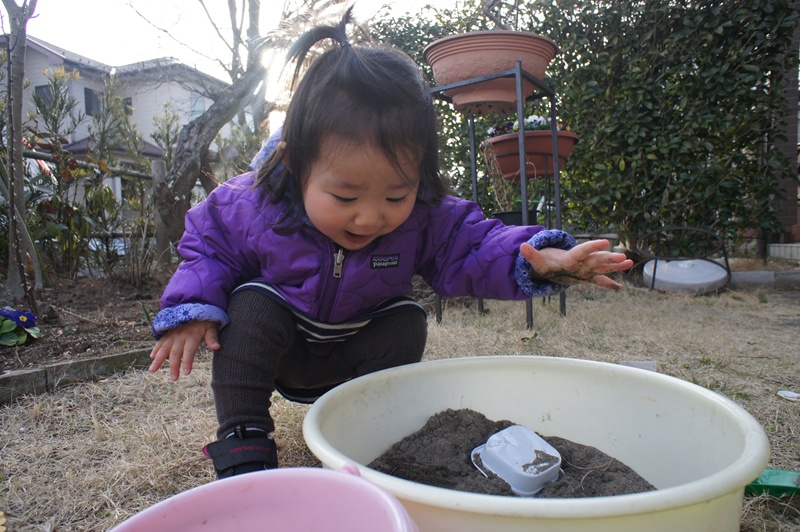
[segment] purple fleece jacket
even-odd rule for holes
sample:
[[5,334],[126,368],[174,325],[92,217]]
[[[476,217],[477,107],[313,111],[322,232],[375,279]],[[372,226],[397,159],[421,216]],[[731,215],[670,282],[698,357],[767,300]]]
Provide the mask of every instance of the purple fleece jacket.
[[340,277],[334,275],[336,245],[313,226],[305,216],[292,216],[285,205],[269,203],[264,190],[252,188],[253,172],[236,177],[216,188],[208,198],[187,212],[185,232],[178,247],[183,260],[165,290],[153,328],[156,339],[169,329],[194,319],[209,319],[223,326],[227,323],[226,309],[229,293],[244,282],[255,281],[270,284],[294,308],[316,320],[329,323],[340,323],[363,314],[388,298],[409,295],[412,291],[412,277],[417,273],[441,296],[472,296],[490,299],[520,299],[559,292],[564,286],[530,280],[530,265],[519,255],[519,244],[529,241],[538,249],[546,247],[572,248],[576,242],[569,234],[536,226],[505,226],[497,220],[487,220],[476,203],[449,196],[438,206],[417,202],[409,218],[393,232],[356,251],[344,250]]

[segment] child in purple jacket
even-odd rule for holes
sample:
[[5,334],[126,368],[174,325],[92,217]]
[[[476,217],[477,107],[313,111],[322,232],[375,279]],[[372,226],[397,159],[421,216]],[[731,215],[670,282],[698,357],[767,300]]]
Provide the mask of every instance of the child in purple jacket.
[[556,293],[571,284],[589,282],[610,288],[621,286],[605,275],[633,266],[624,254],[606,252],[607,240],[577,244],[569,234],[536,226],[507,227],[495,220],[486,220],[476,204],[448,195],[448,187],[439,169],[435,110],[430,92],[415,63],[403,53],[386,47],[351,45],[344,32],[351,15],[349,10],[338,26],[319,26],[301,37],[290,52],[299,69],[311,47],[328,38],[337,45],[314,61],[296,88],[282,130],[265,145],[258,170],[223,184],[186,215],[186,230],[178,248],[183,260],[166,289],[154,325],[153,372],[168,360],[172,381],[189,372],[201,341],[213,351],[212,384],[218,421],[217,441],[205,447],[219,478],[278,466],[269,401],[274,390],[294,401],[311,402],[340,383],[375,371],[422,360],[428,321],[423,308],[410,297],[413,275],[420,275],[439,295],[513,299]]

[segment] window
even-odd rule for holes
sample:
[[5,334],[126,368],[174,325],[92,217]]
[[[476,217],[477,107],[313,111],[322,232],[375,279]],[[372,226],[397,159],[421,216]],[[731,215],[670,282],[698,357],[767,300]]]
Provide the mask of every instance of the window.
[[36,98],[36,102],[37,106],[50,106],[53,101],[53,96],[52,87],[49,85],[40,85],[34,87],[34,91]]
[[95,116],[102,112],[102,93],[89,88],[84,88],[85,108],[85,114],[88,116]]
[[133,112],[133,108],[132,99],[131,97],[126,97],[123,101],[124,109],[125,113],[127,116],[131,116]]

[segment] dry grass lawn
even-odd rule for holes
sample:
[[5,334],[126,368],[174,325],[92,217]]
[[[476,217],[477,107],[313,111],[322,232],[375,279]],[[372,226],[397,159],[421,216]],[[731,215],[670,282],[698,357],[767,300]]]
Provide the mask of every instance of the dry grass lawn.
[[[734,291],[703,297],[659,293],[636,288],[615,292],[581,286],[569,290],[566,318],[559,315],[557,297],[548,306],[535,301],[535,331],[526,330],[524,303],[486,301],[487,313],[478,316],[472,300],[446,301],[443,324],[438,325],[431,319],[427,359],[482,355],[527,354],[581,358],[615,363],[624,360],[657,360],[659,371],[719,392],[744,406],[764,426],[772,444],[771,468],[800,470],[800,402],[792,402],[775,395],[778,390],[800,391],[800,292]],[[211,465],[199,451],[212,438],[216,427],[210,385],[209,355],[203,355],[193,374],[172,385],[164,375],[135,371],[96,382],[68,387],[48,395],[27,397],[0,410],[0,512],[5,512],[9,531],[104,531],[135,513],[171,495],[213,480]],[[760,496],[746,498],[742,516],[742,531],[800,531],[800,500]],[[300,430],[306,407],[277,399],[276,411],[280,428],[276,435],[283,467],[317,465],[317,460],[306,450]]]

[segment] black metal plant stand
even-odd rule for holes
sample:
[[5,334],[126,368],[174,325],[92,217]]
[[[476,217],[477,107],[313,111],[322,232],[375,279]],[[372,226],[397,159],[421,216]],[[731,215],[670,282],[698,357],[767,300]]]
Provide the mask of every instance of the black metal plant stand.
[[[702,260],[723,268],[726,274],[725,285],[729,283],[732,275],[724,239],[718,233],[705,229],[690,227],[671,226],[648,233],[640,237],[635,246],[638,254],[645,258],[638,263],[643,267],[649,261],[653,261],[652,276],[649,286],[651,290],[655,288],[657,273],[659,262]],[[722,262],[715,260],[721,256]]]
[[[516,93],[517,115],[519,123],[523,124],[526,102],[548,97],[550,103],[550,116],[552,136],[553,174],[553,200],[555,215],[555,229],[562,229],[560,175],[558,152],[558,129],[555,94],[553,89],[523,69],[520,61],[516,61],[515,68],[432,88],[431,92],[436,98],[452,103],[451,99],[444,93],[448,90],[479,83],[499,78],[514,77],[516,84]],[[522,225],[530,225],[527,191],[527,176],[524,126],[518,129],[518,147],[520,162],[520,187],[522,210]],[[473,114],[469,114],[470,156],[473,198],[476,203],[480,203],[478,196],[476,145]],[[533,329],[533,319],[532,298],[527,298],[526,303],[527,327]],[[527,97],[523,94],[523,79],[532,83],[538,89]],[[441,297],[436,295],[436,321],[441,324],[442,314]],[[566,296],[564,292],[559,295],[561,315],[566,315]],[[483,312],[483,300],[479,299],[479,311]],[[545,205],[550,203],[546,193]]]

